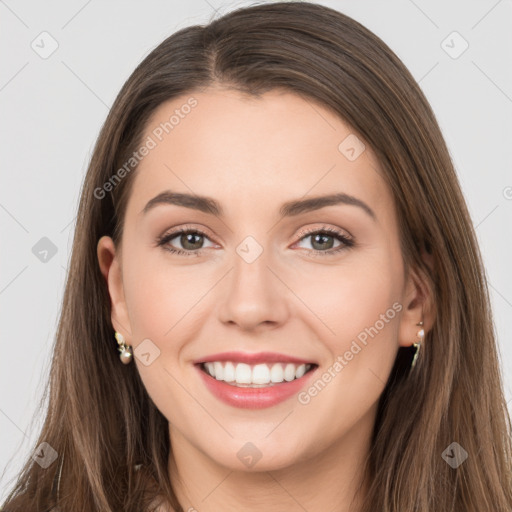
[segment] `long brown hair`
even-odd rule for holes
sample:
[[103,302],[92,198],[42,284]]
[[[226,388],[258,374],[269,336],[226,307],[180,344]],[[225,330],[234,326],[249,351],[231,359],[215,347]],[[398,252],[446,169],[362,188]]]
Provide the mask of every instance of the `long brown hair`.
[[[140,145],[150,116],[162,102],[218,84],[256,95],[279,87],[317,102],[339,115],[376,154],[393,193],[399,220],[401,246],[406,269],[421,272],[431,289],[436,311],[434,327],[428,332],[415,370],[409,373],[410,351],[401,348],[380,402],[366,470],[371,483],[362,512],[505,511],[512,510],[512,455],[510,418],[505,404],[485,273],[471,220],[446,146],[432,110],[413,77],[387,45],[358,22],[330,8],[306,2],[276,2],[239,9],[202,26],[185,27],[165,40],[138,66],[118,94],[99,136],[82,189],[69,270],[49,380],[49,405],[37,446],[45,441],[58,453],[57,461],[45,470],[30,457],[3,507],[10,512],[46,511],[57,505],[61,511],[147,511],[152,498],[161,493],[176,510],[182,510],[173,491],[168,472],[169,441],[168,422],[148,397],[135,365],[121,365],[112,327],[109,294],[97,260],[96,245],[102,235],[112,236],[117,245],[121,237],[125,209],[136,167],[100,199],[97,193]],[[441,455],[455,441],[470,455],[456,470]],[[432,269],[421,256],[423,250],[431,255]]]

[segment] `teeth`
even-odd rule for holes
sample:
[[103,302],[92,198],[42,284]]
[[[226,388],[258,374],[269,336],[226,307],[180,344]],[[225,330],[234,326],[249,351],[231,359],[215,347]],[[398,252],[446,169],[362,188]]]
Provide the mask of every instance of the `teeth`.
[[284,371],[284,379],[289,382],[295,379],[295,365],[291,364],[287,364]]
[[[235,379],[237,383],[242,384],[251,384],[251,368],[248,364],[240,363],[236,365],[235,374]],[[222,380],[222,376],[221,378],[220,380]]]
[[257,384],[268,384],[270,381],[270,370],[266,364],[259,364],[253,367],[252,374],[252,383]]
[[270,374],[271,382],[276,383],[278,383],[283,382],[284,378],[284,373],[283,368],[281,364],[274,364],[270,370]]
[[214,365],[212,362],[207,362],[209,363],[205,363],[206,369],[210,376],[215,376]]
[[204,370],[211,376],[217,380],[221,380],[236,386],[240,386],[259,387],[267,385],[271,386],[285,381],[290,382],[303,376],[307,371],[311,369],[312,364],[304,364],[298,365],[291,363],[268,363],[253,365],[243,363],[225,362],[209,362],[202,365]]
[[233,363],[229,362],[227,362],[224,367],[224,374],[223,372],[224,381],[229,382],[234,382],[235,380],[235,367]]
[[296,371],[295,377],[298,378],[302,377],[305,374],[306,370],[306,366],[307,365],[303,364],[299,366]]
[[214,374],[216,379],[219,380],[223,380],[223,376],[224,372],[223,371],[223,367],[222,363],[218,362],[215,362],[214,365]]

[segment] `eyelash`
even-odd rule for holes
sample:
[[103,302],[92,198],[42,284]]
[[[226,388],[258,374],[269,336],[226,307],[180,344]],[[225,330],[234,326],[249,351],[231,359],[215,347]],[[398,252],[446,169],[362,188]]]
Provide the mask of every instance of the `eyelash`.
[[[310,250],[314,255],[323,256],[330,256],[335,255],[344,250],[352,248],[355,244],[354,240],[346,236],[340,232],[332,228],[327,227],[323,227],[319,229],[306,230],[300,233],[299,241],[312,235],[321,234],[327,234],[336,238],[343,243],[339,247],[326,251],[322,251],[314,249]],[[184,234],[195,234],[209,238],[207,234],[197,229],[191,229],[184,228],[164,235],[157,238],[157,246],[163,246],[178,236]],[[200,256],[203,250],[203,249],[187,251],[170,246],[163,249],[178,255],[193,256]]]

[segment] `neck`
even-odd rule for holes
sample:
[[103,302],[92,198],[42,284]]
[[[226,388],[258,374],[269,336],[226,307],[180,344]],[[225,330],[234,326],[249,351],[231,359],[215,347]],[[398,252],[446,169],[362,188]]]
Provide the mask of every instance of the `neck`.
[[249,512],[259,511],[274,512],[285,510],[292,512],[326,512],[360,512],[363,498],[368,487],[368,481],[364,481],[363,466],[368,455],[375,416],[375,409],[373,409],[335,444],[322,451],[286,467],[269,471],[241,471],[220,465],[197,448],[175,428],[169,427],[172,451],[169,461],[169,474],[179,501],[185,511],[211,512],[221,510],[228,512],[243,510]]

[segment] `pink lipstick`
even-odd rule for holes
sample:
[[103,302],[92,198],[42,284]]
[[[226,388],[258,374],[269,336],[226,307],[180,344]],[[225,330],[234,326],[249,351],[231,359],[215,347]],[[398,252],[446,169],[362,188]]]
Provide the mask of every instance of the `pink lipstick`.
[[318,365],[314,362],[288,355],[268,352],[260,353],[225,352],[205,357],[194,362],[201,378],[206,386],[213,395],[228,405],[241,408],[256,409],[274,406],[288,399],[305,387],[310,380]]

